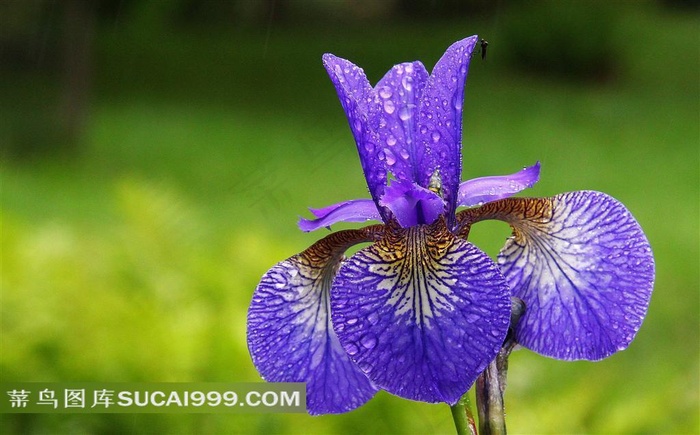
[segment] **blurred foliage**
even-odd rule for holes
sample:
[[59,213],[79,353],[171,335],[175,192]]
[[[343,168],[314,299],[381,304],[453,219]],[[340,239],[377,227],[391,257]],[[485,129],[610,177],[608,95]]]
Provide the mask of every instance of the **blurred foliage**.
[[[612,14],[602,21],[575,2],[532,4],[538,15],[516,2],[494,10],[475,7],[478,15],[438,12],[419,21],[398,10],[411,2],[395,2],[395,10],[353,22],[346,2],[307,2],[303,13],[290,1],[286,17],[271,21],[265,13],[236,11],[250,2],[100,1],[92,107],[81,152],[67,156],[56,142],[54,122],[61,84],[53,64],[52,14],[60,15],[57,2],[42,2],[41,25],[25,30],[39,39],[19,51],[25,61],[9,62],[7,43],[0,53],[0,140],[4,152],[42,142],[49,151],[20,160],[3,158],[0,164],[2,186],[0,304],[0,381],[259,381],[245,343],[245,315],[252,291],[263,273],[275,263],[305,248],[324,234],[298,232],[294,221],[307,208],[367,195],[349,130],[319,57],[329,51],[362,65],[373,83],[394,63],[421,58],[429,69],[452,41],[477,32],[490,41],[488,58],[472,62],[465,105],[464,178],[507,173],[540,159],[543,165],[542,181],[528,194],[544,196],[575,189],[605,190],[625,203],[646,230],[657,260],[657,283],[647,319],[630,348],[600,363],[554,361],[523,350],[512,355],[506,400],[508,424],[512,433],[698,433],[699,419],[700,194],[700,91],[697,37],[698,15],[668,11],[651,2],[594,4],[591,11],[610,8]],[[381,392],[364,407],[342,416],[270,415],[1,415],[1,433],[453,433],[448,407],[405,401]],[[560,38],[581,49],[582,56],[610,58],[602,81],[558,72]],[[494,255],[509,232],[506,225],[488,222],[474,227],[471,240]],[[518,51],[546,58],[537,70],[511,63]],[[331,18],[297,21],[306,13],[324,7]],[[519,28],[519,15],[531,26]]]
[[621,60],[615,57],[615,30],[624,18],[620,5],[614,2],[591,2],[575,1],[561,2],[557,0],[541,0],[533,2],[515,2],[508,7],[503,17],[504,22],[502,38],[505,42],[504,54],[509,60],[511,68],[519,69],[536,74],[552,75],[575,80],[604,80],[611,76]]

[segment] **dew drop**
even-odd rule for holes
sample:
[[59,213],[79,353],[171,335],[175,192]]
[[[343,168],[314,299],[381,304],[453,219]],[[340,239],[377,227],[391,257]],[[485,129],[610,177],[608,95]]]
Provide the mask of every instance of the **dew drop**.
[[350,355],[355,355],[357,354],[359,350],[358,347],[353,344],[348,344],[345,348],[346,352]]
[[[404,76],[401,82],[402,86],[406,91],[411,92],[413,89],[413,77],[409,76]],[[407,71],[408,73],[408,68]]]
[[351,318],[346,321],[346,323],[349,325],[353,325],[357,323],[358,319],[356,318]]
[[360,343],[364,348],[368,349],[372,349],[376,346],[377,342],[377,337],[373,334],[369,333],[365,335],[360,339]]
[[471,323],[475,323],[479,321],[482,318],[478,315],[474,314],[468,314],[466,317],[467,322],[471,324]]
[[433,141],[433,142],[437,143],[440,139],[441,136],[439,132],[437,131],[433,131],[431,136]]
[[392,89],[388,86],[383,86],[379,91],[379,96],[384,99],[389,99],[392,95],[393,94]]
[[395,111],[395,105],[393,101],[391,100],[385,100],[383,106],[385,112],[390,115],[394,113]]
[[453,100],[453,107],[457,110],[461,110],[463,106],[462,99],[460,96],[456,96]]
[[399,117],[402,121],[406,121],[410,119],[412,117],[412,113],[408,106],[403,106],[399,111]]
[[362,124],[360,120],[358,119],[356,119],[353,124],[353,127],[355,131],[360,132],[362,128]]
[[386,139],[386,144],[390,146],[394,146],[397,142],[397,140],[394,136],[390,134]]
[[406,160],[410,157],[410,154],[405,149],[401,149],[400,152],[401,159],[402,158]]
[[382,150],[383,151],[379,151],[379,154],[378,152],[377,157],[380,159],[378,160],[385,161],[386,159],[386,155],[384,151]]
[[378,323],[379,317],[377,313],[375,312],[371,312],[367,317],[368,322],[372,325],[376,325]]
[[388,165],[392,165],[396,162],[396,158],[392,151],[388,149],[385,149],[384,152],[385,156],[385,160],[387,164]]

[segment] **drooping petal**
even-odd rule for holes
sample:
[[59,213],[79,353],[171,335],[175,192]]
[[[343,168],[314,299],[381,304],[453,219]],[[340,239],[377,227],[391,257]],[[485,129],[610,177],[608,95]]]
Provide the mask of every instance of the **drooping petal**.
[[[433,70],[423,93],[422,102],[418,115],[418,142],[425,144],[426,156],[422,164],[419,184],[424,187],[428,187],[431,178],[437,169],[442,179],[443,195],[447,203],[447,216],[451,219],[456,209],[458,189],[461,178],[461,154],[462,112],[465,82],[472,52],[478,40],[476,35],[452,44],[437,63]],[[448,226],[453,225],[450,220]]]
[[351,200],[336,204],[320,209],[309,209],[318,218],[313,220],[302,218],[301,217],[298,224],[301,230],[306,232],[313,231],[320,228],[327,227],[335,223],[342,222],[362,222],[370,220],[381,220],[381,217],[374,201],[369,199],[359,199],[357,200]]
[[482,215],[510,222],[515,232],[500,253],[498,263],[514,294],[524,300],[527,308],[516,329],[516,339],[520,344],[546,356],[568,360],[584,359],[599,360],[627,347],[636,334],[646,314],[654,283],[654,260],[650,246],[640,226],[624,206],[609,196],[598,192],[578,191],[547,198],[511,198],[484,205]]
[[[380,104],[378,95],[369,83],[363,70],[349,61],[326,53],[323,57],[323,63],[335,87],[355,139],[361,163],[371,196],[376,203],[383,192],[387,177],[387,172],[384,160],[380,159],[380,153],[384,152],[378,133]],[[382,216],[388,221],[388,211],[380,209]]]
[[331,309],[334,326],[343,347],[366,375],[378,386],[401,397],[420,401],[456,403],[501,347],[509,325],[510,307],[509,291],[495,263],[473,245],[452,235],[446,228],[444,221],[440,220],[433,225],[389,229],[382,240],[358,252],[341,266],[331,293]]
[[375,88],[381,103],[380,115],[382,119],[378,130],[380,142],[384,152],[379,153],[379,158],[386,164],[387,170],[391,172],[395,178],[402,180],[418,181],[418,169],[424,154],[424,144],[417,141],[415,136],[417,113],[424,88],[428,79],[428,72],[420,61],[405,63],[394,66],[377,84]]
[[416,225],[423,224],[431,224],[445,211],[445,203],[437,194],[410,181],[406,180],[394,180],[387,188],[385,193],[380,200],[380,204],[386,207],[390,210],[401,226],[405,228]]
[[539,181],[540,164],[538,161],[536,164],[511,175],[482,177],[466,181],[460,184],[457,202],[457,206],[464,206],[469,207],[509,197],[527,188],[529,188]]
[[332,280],[342,259],[343,252],[352,244],[374,240],[382,227],[374,226],[359,230],[341,231],[327,236],[302,253],[277,264],[266,273],[256,289],[248,312],[247,335],[249,349],[254,364],[264,379],[273,382],[307,382],[307,410],[312,414],[339,413],[349,411],[363,404],[372,397],[377,390],[367,378],[350,359],[341,346],[332,327],[329,311],[329,293]]

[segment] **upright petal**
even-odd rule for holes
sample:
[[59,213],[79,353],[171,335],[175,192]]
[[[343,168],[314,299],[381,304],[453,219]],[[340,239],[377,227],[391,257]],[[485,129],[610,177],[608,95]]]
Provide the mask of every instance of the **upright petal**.
[[538,161],[536,164],[511,175],[483,177],[469,180],[460,184],[458,196],[457,205],[469,207],[482,204],[500,199],[507,198],[525,189],[533,186],[539,180],[540,164]]
[[352,244],[374,240],[382,229],[378,225],[360,230],[342,231],[332,234],[321,240],[302,253],[277,264],[264,275],[254,294],[248,313],[248,345],[254,364],[264,379],[273,382],[307,382],[307,410],[312,414],[339,413],[349,411],[363,404],[372,397],[377,390],[351,360],[341,346],[332,327],[329,311],[329,292],[332,280],[339,266],[344,251]]
[[[423,94],[422,103],[418,115],[418,142],[425,144],[426,156],[422,165],[419,184],[427,188],[431,177],[438,169],[442,180],[443,195],[447,203],[447,217],[453,216],[456,209],[457,194],[461,177],[461,154],[462,112],[465,82],[472,52],[478,40],[476,35],[452,44],[434,67]],[[450,227],[452,222],[447,222]]]
[[381,103],[380,115],[381,119],[378,132],[381,146],[384,150],[379,155],[389,171],[399,180],[419,181],[419,169],[424,153],[424,144],[417,141],[415,135],[417,114],[424,88],[428,79],[428,72],[420,61],[405,63],[394,66],[379,82],[375,87]]
[[468,242],[454,237],[441,220],[432,225],[389,229],[382,240],[358,252],[341,266],[331,294],[333,324],[343,347],[364,373],[378,386],[401,397],[420,401],[456,403],[500,349],[509,325],[510,307],[509,291],[496,265],[482,252]]
[[[340,101],[348,119],[357,147],[361,163],[372,199],[377,202],[382,194],[387,181],[386,158],[384,151],[384,147],[380,142],[378,133],[380,104],[377,94],[368,81],[363,70],[349,61],[326,53],[323,57],[324,65],[337,91]],[[379,209],[385,221],[389,220],[388,211]],[[384,156],[384,161],[379,157]]]
[[609,196],[598,192],[578,191],[547,198],[512,198],[490,203],[481,208],[482,217],[501,219],[510,223],[515,230],[498,257],[498,262],[514,294],[524,300],[527,308],[516,329],[516,339],[522,345],[547,356],[568,360],[584,359],[599,360],[627,347],[635,336],[646,314],[654,283],[654,260],[650,246],[640,226],[624,206]]

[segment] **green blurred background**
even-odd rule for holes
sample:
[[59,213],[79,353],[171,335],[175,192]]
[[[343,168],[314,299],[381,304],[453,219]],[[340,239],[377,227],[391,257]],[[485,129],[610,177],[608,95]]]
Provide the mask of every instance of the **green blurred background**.
[[[246,349],[245,324],[247,305],[260,276],[275,263],[302,250],[326,233],[301,234],[295,220],[310,207],[368,195],[352,138],[334,90],[321,64],[321,55],[328,51],[362,65],[373,84],[395,63],[419,59],[430,69],[452,41],[477,33],[490,42],[487,58],[473,60],[466,90],[464,140],[464,178],[510,173],[540,159],[543,179],[528,195],[543,196],[579,189],[603,190],[624,202],[645,229],[656,256],[657,278],[648,316],[631,347],[601,362],[560,362],[523,350],[512,354],[506,400],[508,425],[511,433],[699,433],[699,415],[700,29],[697,2],[471,1],[262,1],[10,0],[0,4],[0,124],[2,203],[1,381],[202,381],[247,382],[260,380]],[[453,433],[448,406],[409,402],[382,392],[362,408],[341,416],[273,415],[2,415],[1,433],[14,433]],[[481,223],[472,230],[472,241],[493,256],[509,233],[506,225]]]

